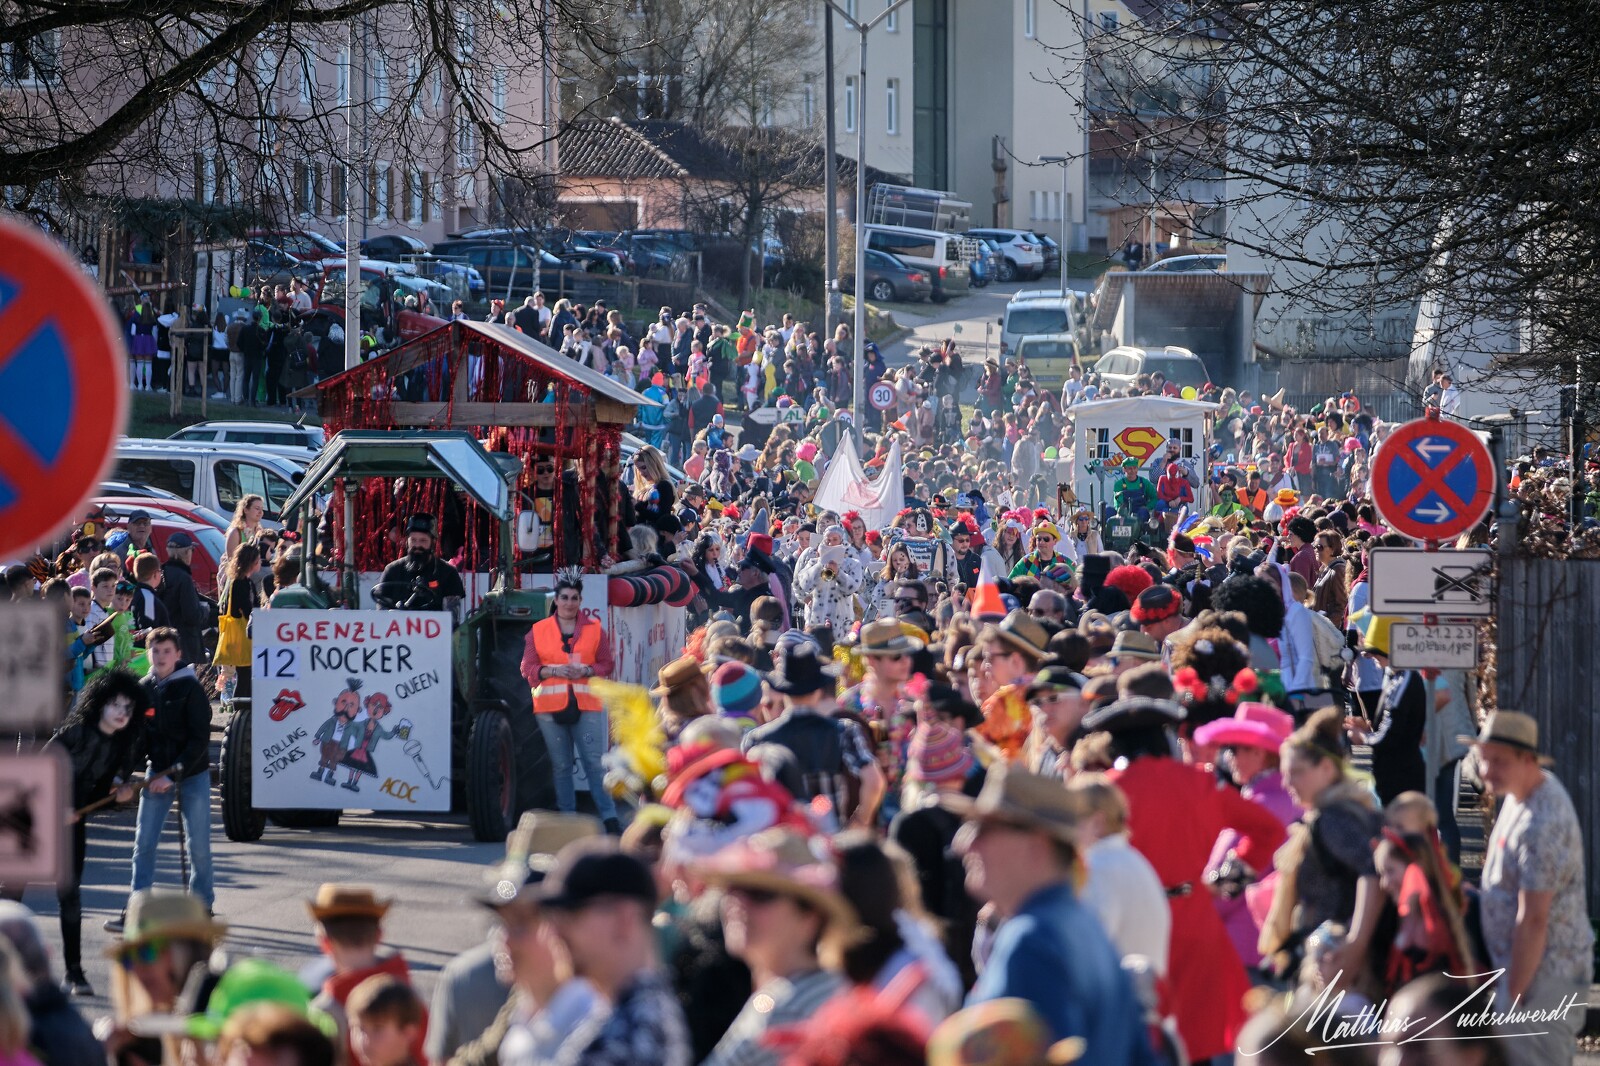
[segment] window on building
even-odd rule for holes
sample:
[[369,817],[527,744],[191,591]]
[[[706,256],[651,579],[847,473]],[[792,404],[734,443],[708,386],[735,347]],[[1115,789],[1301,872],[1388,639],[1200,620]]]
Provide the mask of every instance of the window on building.
[[314,102],[317,57],[311,51],[302,48],[296,50],[295,63],[298,75],[298,92],[300,104],[304,107],[310,108]]
[[856,128],[857,114],[857,92],[856,77],[849,76],[845,79],[844,100],[844,128],[846,132],[854,132]]
[[342,217],[345,213],[347,175],[345,165],[335,163],[330,166],[329,177],[329,191],[328,200],[331,213],[336,217]]
[[801,99],[802,125],[808,127],[814,125],[816,117],[816,97],[813,79],[808,75],[802,86]]
[[899,111],[900,81],[896,77],[887,80],[885,101],[886,109],[886,133],[890,135],[897,135],[899,131]]
[[48,83],[58,79],[60,60],[60,37],[58,31],[49,31],[21,41],[0,45],[0,69],[4,69],[7,80],[23,85],[34,85]]
[[456,164],[458,170],[466,171],[474,168],[477,162],[476,153],[476,131],[474,125],[463,108],[457,122],[456,153]]
[[373,57],[372,66],[372,103],[378,110],[385,110],[390,105],[390,92],[389,79],[386,59],[381,53]]
[[769,128],[774,125],[774,106],[773,95],[770,90],[764,89],[760,91],[758,121],[760,126]]
[[818,8],[820,0],[805,0],[803,8],[803,20],[805,25],[815,25],[818,15]]
[[1037,190],[1030,190],[1029,195],[1029,216],[1030,220],[1035,220],[1039,218],[1039,194]]
[[1036,37],[1037,27],[1036,23],[1037,13],[1037,0],[1023,0],[1023,32],[1025,37],[1031,39]]
[[1092,443],[1093,447],[1092,458],[1104,460],[1111,458],[1112,453],[1111,444],[1111,429],[1106,427],[1098,427],[1093,430],[1094,436]]
[[442,196],[442,181],[425,170],[422,175],[425,192],[425,198],[423,206],[422,221],[427,222],[440,215]]
[[[898,32],[898,27],[899,11],[897,10],[890,10],[885,19],[885,28],[887,32],[892,33]],[[885,0],[885,7],[890,8],[897,0]]]
[[1115,11],[1100,11],[1098,15],[1098,23],[1100,31],[1108,33],[1116,33],[1119,28],[1119,13]]
[[409,111],[414,118],[423,116],[422,64],[420,58],[416,56],[410,56],[407,61],[407,71],[405,92],[409,99]]
[[303,216],[312,213],[315,196],[315,192],[311,185],[311,168],[309,163],[303,160],[296,162],[294,170],[294,207],[296,212]]
[[431,90],[432,105],[435,112],[442,111],[444,95],[442,71],[436,67],[433,74]]
[[504,68],[496,68],[491,76],[493,119],[496,124],[504,124],[507,118],[508,104],[508,74]]
[[340,106],[350,105],[351,99],[351,54],[348,49],[341,49],[337,59],[336,82],[336,97]]
[[475,21],[473,13],[470,9],[459,9],[459,20],[457,30],[460,53],[460,57],[464,59],[472,57],[475,46]]

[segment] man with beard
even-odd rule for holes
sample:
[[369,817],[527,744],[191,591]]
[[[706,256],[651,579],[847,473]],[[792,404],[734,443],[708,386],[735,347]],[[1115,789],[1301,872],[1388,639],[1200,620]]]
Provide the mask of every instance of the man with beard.
[[387,566],[373,592],[374,601],[380,608],[419,610],[452,610],[465,596],[464,586],[456,568],[435,556],[434,521],[432,515],[414,515],[406,526],[406,555]]
[[975,524],[969,516],[963,515],[958,523],[951,527],[951,546],[955,556],[955,567],[958,581],[970,589],[976,588],[982,563],[982,553],[973,547],[973,538]]

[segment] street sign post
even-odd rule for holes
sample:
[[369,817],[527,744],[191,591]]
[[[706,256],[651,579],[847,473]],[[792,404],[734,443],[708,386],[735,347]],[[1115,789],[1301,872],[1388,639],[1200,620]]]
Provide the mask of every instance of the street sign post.
[[0,559],[31,550],[77,516],[106,468],[125,422],[127,359],[121,333],[104,297],[75,261],[44,233],[18,222],[0,217]]
[[1372,500],[1383,520],[1400,534],[1428,543],[1450,540],[1475,527],[1493,504],[1497,474],[1486,446],[1475,433],[1455,423],[1442,420],[1435,414],[1398,426],[1378,448],[1372,463],[1371,490]]
[[1490,617],[1495,611],[1491,578],[1493,554],[1488,548],[1433,552],[1417,548],[1375,548],[1370,551],[1368,580],[1371,593],[1371,609],[1374,614],[1408,617],[1439,616],[1450,618]]
[[872,385],[869,391],[869,401],[874,408],[880,411],[884,411],[894,406],[896,399],[895,388],[887,382],[881,381]]
[[1473,623],[1450,623],[1430,625],[1410,622],[1395,622],[1390,629],[1390,665],[1397,669],[1475,669],[1477,665],[1477,629]]
[[0,755],[0,882],[19,888],[29,883],[58,884],[66,871],[66,845],[71,767],[60,747],[40,751]]

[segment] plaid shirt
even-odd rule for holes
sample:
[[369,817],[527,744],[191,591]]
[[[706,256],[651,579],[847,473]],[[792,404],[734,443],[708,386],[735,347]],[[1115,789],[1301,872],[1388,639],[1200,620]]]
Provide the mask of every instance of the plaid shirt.
[[563,1051],[556,1060],[558,1066],[691,1066],[690,1042],[681,1006],[664,976],[657,971],[645,971],[623,989],[611,1011],[592,1016],[563,1044]]

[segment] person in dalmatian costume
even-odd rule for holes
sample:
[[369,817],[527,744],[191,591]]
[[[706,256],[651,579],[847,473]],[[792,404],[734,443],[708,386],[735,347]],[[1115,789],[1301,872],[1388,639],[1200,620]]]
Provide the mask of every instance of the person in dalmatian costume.
[[835,525],[825,528],[820,548],[803,554],[796,571],[794,591],[796,600],[802,604],[806,626],[831,625],[836,638],[849,633],[857,620],[857,594],[863,585],[864,573],[861,564],[847,543],[847,534],[842,526]]
[[886,552],[896,544],[903,544],[911,558],[916,564],[923,580],[929,582],[942,581],[952,588],[956,581],[954,552],[945,533],[939,526],[931,510],[924,507],[909,507],[898,513],[885,537]]

